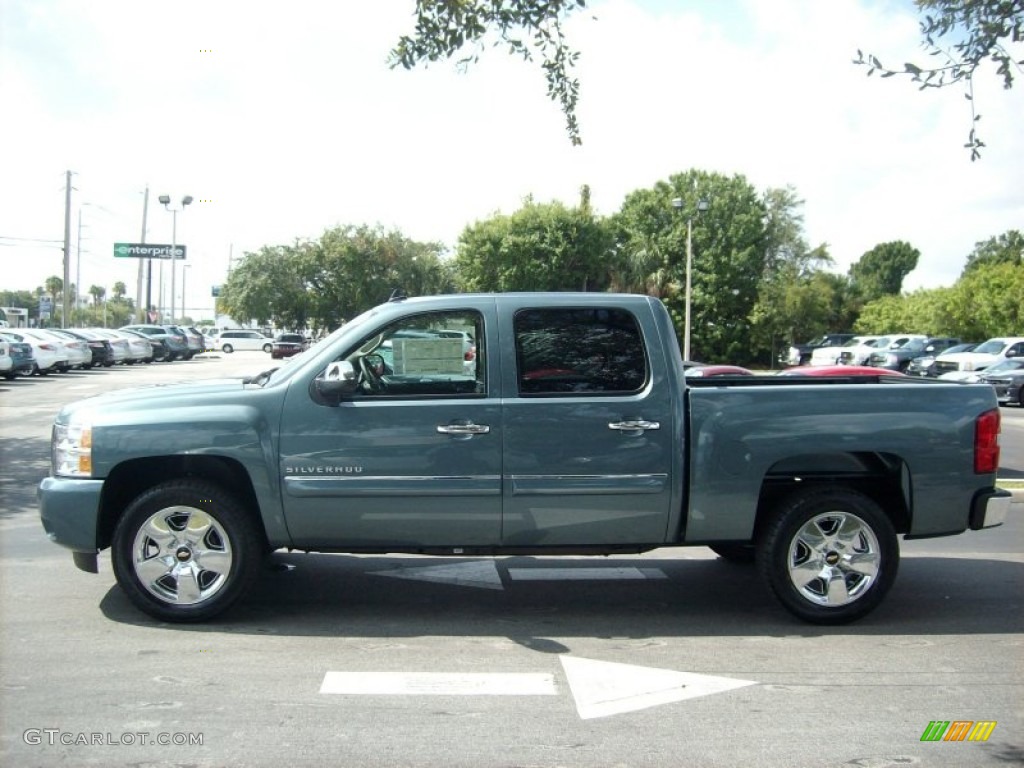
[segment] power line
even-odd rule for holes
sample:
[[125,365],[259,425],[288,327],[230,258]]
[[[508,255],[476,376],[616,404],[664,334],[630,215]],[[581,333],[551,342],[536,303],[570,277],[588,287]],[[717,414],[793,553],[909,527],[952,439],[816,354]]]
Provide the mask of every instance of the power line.
[[12,240],[24,242],[54,243],[62,243],[62,240],[53,239],[31,238],[27,238],[11,236],[0,235],[0,240]]

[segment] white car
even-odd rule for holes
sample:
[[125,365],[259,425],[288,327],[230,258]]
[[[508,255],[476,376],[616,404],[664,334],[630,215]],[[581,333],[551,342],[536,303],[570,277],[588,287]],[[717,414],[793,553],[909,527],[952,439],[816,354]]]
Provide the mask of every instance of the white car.
[[1009,359],[1024,357],[1024,337],[1002,337],[990,339],[976,347],[972,351],[939,355],[932,366],[940,378],[946,378],[944,374],[955,372],[966,372],[970,373],[982,371],[996,363]]
[[127,339],[115,334],[113,330],[102,328],[92,328],[91,331],[109,342],[111,349],[111,364],[123,364],[128,362],[130,357],[129,350],[129,343]]
[[108,331],[113,340],[121,340],[125,342],[127,346],[125,363],[132,364],[136,362],[145,362],[151,360],[153,356],[153,346],[151,342],[139,336],[114,329]]
[[839,362],[843,364],[854,365],[867,365],[871,355],[877,352],[898,350],[912,340],[919,339],[924,340],[927,336],[920,334],[904,334],[902,335],[892,335],[880,337],[865,343],[841,354]]
[[858,347],[866,343],[882,337],[875,335],[860,335],[854,337],[841,346],[824,347],[820,347],[814,350],[811,356],[810,366],[830,366],[839,364],[841,356],[843,352],[849,352]]
[[217,341],[217,348],[224,353],[231,353],[235,351],[263,351],[269,354],[272,349],[273,339],[255,330],[225,330],[220,335]]
[[69,367],[86,369],[92,367],[92,351],[88,342],[62,329],[48,329],[48,334],[57,338],[64,344],[69,356]]
[[13,371],[14,364],[9,349],[9,342],[0,339],[0,376],[7,378],[9,374]]
[[954,381],[965,383],[974,383],[981,382],[985,376],[1021,370],[1024,366],[1024,357],[1000,361],[982,370],[970,371],[960,370],[947,372],[939,376],[939,380]]
[[38,329],[16,328],[18,329],[8,329],[4,332],[18,341],[30,344],[36,364],[36,374],[45,375],[53,371],[66,370],[69,365],[69,356],[63,344],[58,340],[46,334],[40,333]]

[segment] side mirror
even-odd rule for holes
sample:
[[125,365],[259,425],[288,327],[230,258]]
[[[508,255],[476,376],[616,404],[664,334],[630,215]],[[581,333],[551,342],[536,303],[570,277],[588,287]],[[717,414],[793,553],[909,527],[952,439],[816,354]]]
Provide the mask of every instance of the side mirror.
[[355,392],[358,382],[358,378],[352,363],[348,361],[337,361],[329,364],[323,376],[317,379],[315,384],[317,392],[321,396],[328,399],[335,398]]

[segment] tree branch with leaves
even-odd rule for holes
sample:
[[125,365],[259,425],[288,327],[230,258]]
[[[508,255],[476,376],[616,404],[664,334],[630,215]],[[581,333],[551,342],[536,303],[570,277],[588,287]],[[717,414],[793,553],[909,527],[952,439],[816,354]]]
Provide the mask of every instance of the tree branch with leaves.
[[[974,75],[986,60],[993,62],[1006,90],[1013,87],[1015,71],[1020,74],[1024,58],[1016,59],[1010,47],[1024,43],[1024,0],[915,0],[919,10],[925,14],[920,26],[925,51],[938,62],[935,66],[923,67],[911,62],[904,63],[902,70],[886,67],[875,55],[858,50],[853,63],[868,67],[867,76],[880,72],[882,78],[905,75],[919,85],[919,90],[942,88],[957,84],[963,85],[971,116],[968,140],[964,146],[970,150],[972,162],[980,157],[980,150],[985,146],[975,128],[981,117],[977,112],[974,99]],[[947,46],[945,40],[956,40]]]
[[539,60],[546,79],[548,96],[559,103],[565,118],[568,135],[574,146],[582,143],[576,112],[580,82],[569,74],[580,56],[567,45],[563,31],[563,20],[574,10],[585,7],[585,0],[417,0],[415,33],[401,37],[389,57],[391,67],[415,68],[421,64],[454,58],[470,43],[476,48],[456,62],[462,68],[477,62],[489,35],[498,36],[492,45],[506,44],[509,52],[529,61]]

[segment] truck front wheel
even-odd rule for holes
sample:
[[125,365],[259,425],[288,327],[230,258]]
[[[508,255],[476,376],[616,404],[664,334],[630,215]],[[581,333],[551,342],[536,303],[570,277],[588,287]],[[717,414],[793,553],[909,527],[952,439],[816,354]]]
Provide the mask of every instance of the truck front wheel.
[[131,503],[117,524],[112,545],[112,563],[117,581],[131,601],[143,611],[158,619],[177,622],[198,621],[210,618],[225,610],[240,597],[256,575],[263,550],[257,524],[231,494],[214,484],[197,480],[177,480],[162,484],[142,494]]
[[873,610],[883,599],[893,584],[899,563],[899,545],[893,525],[881,508],[872,500],[860,493],[843,488],[822,488],[796,494],[785,502],[758,542],[757,562],[760,573],[783,605],[797,617],[815,624],[842,624],[858,619]]

